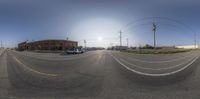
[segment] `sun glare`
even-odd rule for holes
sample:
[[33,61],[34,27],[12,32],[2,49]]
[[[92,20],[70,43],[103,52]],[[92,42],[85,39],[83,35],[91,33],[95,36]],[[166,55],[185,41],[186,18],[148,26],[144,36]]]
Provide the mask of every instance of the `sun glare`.
[[102,37],[98,37],[98,41],[102,41]]

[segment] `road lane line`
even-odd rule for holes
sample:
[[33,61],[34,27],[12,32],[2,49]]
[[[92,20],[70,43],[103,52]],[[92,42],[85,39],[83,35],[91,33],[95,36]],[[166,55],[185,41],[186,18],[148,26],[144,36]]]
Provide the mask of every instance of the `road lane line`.
[[188,64],[182,68],[172,72],[167,73],[155,74],[141,72],[136,70],[132,69],[124,64],[114,56],[110,54],[109,55],[115,59],[118,63],[127,69],[131,71],[140,75],[150,76],[154,77],[165,76],[171,75],[179,72],[185,69],[195,62],[199,57],[200,56],[198,56]]
[[[194,53],[190,54],[186,56],[183,57],[170,60],[162,61],[149,61],[141,60],[136,58],[128,57],[131,58],[131,60],[134,60],[139,62],[152,63],[161,63],[172,62],[180,60],[188,57],[194,55],[192,54]],[[128,54],[128,53],[127,52],[127,54]]]
[[[121,58],[120,57],[121,62],[122,60],[123,62],[135,67],[142,69],[156,70],[161,70],[172,69],[180,66],[187,63],[187,62],[179,64],[170,66],[170,67],[163,68],[155,69],[151,68],[143,67],[140,65],[136,65],[129,62]],[[194,57],[192,58],[188,61],[188,62],[192,61],[195,57]]]
[[54,76],[58,76],[58,74],[53,74],[41,72],[33,69],[29,67],[28,67],[15,57],[13,55],[14,60],[20,64],[25,68],[31,71],[42,75],[56,77]]

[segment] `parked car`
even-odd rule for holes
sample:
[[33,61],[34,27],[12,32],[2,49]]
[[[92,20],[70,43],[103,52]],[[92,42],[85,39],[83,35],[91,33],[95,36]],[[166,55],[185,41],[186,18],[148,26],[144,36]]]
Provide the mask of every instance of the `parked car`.
[[65,52],[68,54],[78,54],[82,53],[82,51],[78,49],[74,48],[70,49]]
[[81,53],[85,53],[87,51],[84,49],[80,49]]

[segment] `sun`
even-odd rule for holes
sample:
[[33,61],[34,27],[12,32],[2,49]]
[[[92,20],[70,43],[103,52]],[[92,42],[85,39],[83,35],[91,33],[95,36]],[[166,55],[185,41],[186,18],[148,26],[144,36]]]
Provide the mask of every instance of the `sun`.
[[102,41],[102,37],[98,37],[98,41]]

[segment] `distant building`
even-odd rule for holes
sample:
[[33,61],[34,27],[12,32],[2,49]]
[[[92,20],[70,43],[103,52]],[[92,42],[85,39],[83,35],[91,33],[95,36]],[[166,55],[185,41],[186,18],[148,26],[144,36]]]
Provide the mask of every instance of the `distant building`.
[[18,50],[26,50],[28,48],[26,46],[27,42],[22,42],[18,44]]
[[129,48],[126,46],[112,46],[107,49],[109,50],[127,50]]
[[180,46],[175,46],[175,48],[190,49],[194,49],[198,48],[199,49],[200,48],[199,45],[194,46],[196,45],[182,45]]
[[18,44],[18,49],[21,50],[66,50],[64,49],[74,48],[78,47],[78,42],[74,41],[64,40],[39,40],[41,41],[27,42],[23,42]]
[[85,49],[89,51],[96,50],[104,50],[106,48],[100,47],[88,47]]

